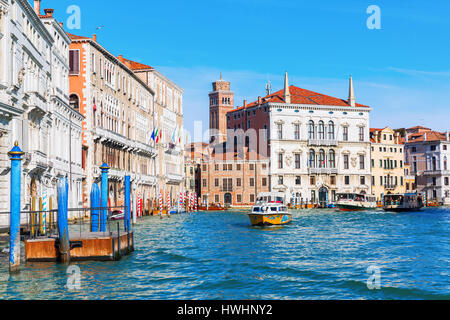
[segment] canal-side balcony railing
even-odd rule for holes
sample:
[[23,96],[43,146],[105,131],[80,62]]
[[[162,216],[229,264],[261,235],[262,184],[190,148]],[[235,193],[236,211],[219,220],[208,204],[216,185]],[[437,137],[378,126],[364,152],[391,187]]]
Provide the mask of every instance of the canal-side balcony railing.
[[428,171],[424,171],[423,175],[425,176],[429,176],[446,175],[450,175],[450,170],[426,170]]
[[106,129],[100,127],[96,127],[95,130],[95,135],[105,142],[112,142],[120,145],[121,146],[130,146],[131,142],[129,139],[119,134]]
[[323,146],[327,147],[338,146],[338,141],[334,139],[333,140],[325,139],[308,139],[308,146]]
[[138,141],[134,141],[134,147],[139,151],[137,152],[142,152],[152,157],[153,157],[157,156],[157,152],[156,148]]
[[144,185],[148,185],[152,186],[157,185],[157,178],[155,176],[145,175],[139,175],[138,173],[137,177],[139,178],[139,182]]
[[397,187],[397,185],[392,185],[388,184],[390,185],[384,185],[384,188],[387,190],[395,190]]
[[178,174],[168,173],[166,177],[166,181],[169,183],[175,183],[177,184],[182,182],[183,180],[183,176]]
[[308,168],[309,175],[310,174],[324,175],[328,175],[337,174],[338,173],[338,169],[334,168]]

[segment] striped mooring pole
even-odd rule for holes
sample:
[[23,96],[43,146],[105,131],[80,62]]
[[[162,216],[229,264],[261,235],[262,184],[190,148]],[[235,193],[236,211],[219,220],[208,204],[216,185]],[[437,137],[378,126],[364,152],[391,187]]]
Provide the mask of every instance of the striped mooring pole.
[[97,183],[93,183],[90,196],[91,204],[91,232],[99,232],[100,222],[99,210],[100,204],[100,189]]
[[11,161],[11,177],[10,210],[10,258],[9,269],[10,273],[16,273],[20,271],[20,225],[21,191],[21,165],[22,157],[24,154],[18,145],[17,140],[14,146],[8,154]]
[[131,228],[130,227],[131,220],[130,216],[131,202],[130,198],[131,194],[131,177],[129,176],[125,176],[125,220],[124,218],[125,224],[125,229],[128,233],[129,232]]
[[59,180],[57,188],[58,190],[58,226],[59,242],[61,257],[62,262],[67,264],[70,263],[70,243],[68,225],[68,217],[67,213],[68,207],[68,183],[66,177]]

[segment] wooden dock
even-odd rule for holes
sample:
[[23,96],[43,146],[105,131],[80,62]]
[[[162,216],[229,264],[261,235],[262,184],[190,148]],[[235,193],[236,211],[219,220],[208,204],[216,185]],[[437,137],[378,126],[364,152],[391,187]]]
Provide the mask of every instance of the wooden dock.
[[[76,233],[70,235],[70,261],[117,261],[123,256],[127,255],[134,251],[134,236],[133,232],[107,233]],[[60,261],[61,255],[59,244],[59,240],[55,237],[41,238],[29,240],[25,240],[25,260],[28,262],[55,262]]]

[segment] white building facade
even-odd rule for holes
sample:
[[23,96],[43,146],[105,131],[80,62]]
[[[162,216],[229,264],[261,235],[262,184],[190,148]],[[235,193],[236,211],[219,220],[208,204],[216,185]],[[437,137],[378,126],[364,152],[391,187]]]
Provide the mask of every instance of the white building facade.
[[334,202],[338,193],[360,193],[371,194],[370,143],[370,108],[355,102],[352,78],[350,82],[349,101],[323,95],[293,86],[289,87],[286,73],[285,82],[285,89],[258,99],[259,101],[240,108],[228,113],[228,128],[236,130],[236,126],[245,130],[252,129],[259,131],[258,152],[264,152],[267,144],[267,154],[270,159],[269,183],[271,191],[282,192],[292,201],[294,197],[300,202],[325,204]]
[[[29,209],[32,197],[36,197],[56,195],[57,177],[69,176],[68,161],[64,162],[65,157],[70,154],[69,150],[62,150],[58,153],[54,148],[72,145],[74,150],[80,149],[81,125],[80,115],[68,109],[68,80],[64,69],[67,65],[68,49],[68,39],[61,27],[47,12],[45,16],[40,14],[40,1],[34,1],[35,9],[25,0],[1,0],[0,5],[0,148],[0,211],[9,211],[9,172],[10,164],[7,154],[16,140],[25,153],[22,163],[22,209]],[[58,130],[55,126],[59,121],[67,123],[72,115],[72,138],[69,130]],[[82,160],[74,156],[72,160],[74,168],[73,176],[77,175],[76,167]],[[77,204],[80,198],[76,199],[75,192],[70,204]],[[61,140],[58,146],[53,143],[56,136]],[[54,61],[59,61],[60,68],[55,69]],[[73,191],[76,187],[71,183],[70,187]],[[60,156],[64,163],[58,162]]]

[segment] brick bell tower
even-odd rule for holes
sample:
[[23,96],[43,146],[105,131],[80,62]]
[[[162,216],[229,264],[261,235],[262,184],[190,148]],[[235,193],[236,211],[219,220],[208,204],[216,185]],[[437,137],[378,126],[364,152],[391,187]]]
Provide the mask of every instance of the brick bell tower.
[[210,143],[221,143],[227,140],[227,112],[234,110],[234,93],[230,89],[230,82],[225,81],[222,79],[222,75],[220,75],[220,80],[212,83],[213,91],[209,94],[210,102],[210,126],[211,134]]

